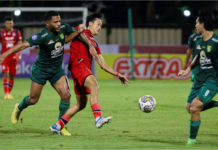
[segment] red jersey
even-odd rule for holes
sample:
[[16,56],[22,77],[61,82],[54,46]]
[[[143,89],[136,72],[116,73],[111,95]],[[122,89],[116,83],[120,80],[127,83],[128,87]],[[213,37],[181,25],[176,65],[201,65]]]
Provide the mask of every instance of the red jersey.
[[[2,45],[1,52],[2,53],[6,52],[8,50],[12,47],[16,45],[18,41],[21,41],[22,39],[22,37],[20,31],[15,29],[12,29],[12,31],[7,31],[6,29],[2,29],[0,32],[0,41]],[[17,57],[17,53],[14,53],[7,57],[9,59],[16,59]]]
[[[89,54],[89,49],[81,42],[77,40],[73,40],[70,45],[70,49],[71,53],[70,58],[70,64],[74,62],[74,61],[79,59],[83,59],[88,62],[89,66],[86,66],[90,68],[91,68],[92,64],[92,57],[90,53]],[[85,29],[84,29],[82,33],[86,35],[86,36],[93,46],[97,52],[97,54],[101,54],[100,48],[98,44],[95,40],[93,36],[90,31],[91,30]],[[76,27],[77,31],[79,27]]]

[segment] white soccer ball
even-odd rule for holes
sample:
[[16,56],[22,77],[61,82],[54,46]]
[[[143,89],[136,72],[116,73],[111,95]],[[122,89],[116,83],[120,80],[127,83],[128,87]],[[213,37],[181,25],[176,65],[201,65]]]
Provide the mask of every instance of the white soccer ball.
[[150,95],[145,95],[140,98],[138,103],[139,107],[140,110],[147,113],[151,112],[155,109],[156,105],[156,101],[155,98]]

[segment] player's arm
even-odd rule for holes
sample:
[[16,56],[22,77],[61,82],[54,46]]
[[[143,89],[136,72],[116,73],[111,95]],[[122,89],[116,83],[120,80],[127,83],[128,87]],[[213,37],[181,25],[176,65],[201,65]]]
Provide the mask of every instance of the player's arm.
[[[20,61],[22,56],[21,55],[21,51],[19,52],[18,53],[17,61]],[[21,40],[16,43],[19,44],[23,42]]]
[[[85,24],[79,24],[79,28],[78,31],[72,33],[68,35],[67,36],[65,39],[65,43],[67,43],[71,41],[80,34],[83,30],[84,28],[85,30]],[[74,28],[73,26],[74,30],[77,30]]]
[[185,66],[184,69],[187,69],[190,57],[191,57],[193,50],[194,49],[188,48],[186,56]]
[[99,55],[99,59],[96,59],[95,57],[95,59],[102,69],[111,74],[118,77],[120,80],[123,85],[124,83],[124,86],[128,86],[129,85],[127,84],[131,82],[124,76],[110,67],[110,66],[106,64],[104,60],[102,55],[100,53]]
[[182,77],[188,75],[192,69],[194,69],[198,64],[199,66],[199,57],[200,56],[196,55],[193,60],[190,66],[185,70],[180,70],[180,73],[179,71],[178,76]]
[[24,49],[31,46],[30,45],[27,41],[25,41],[23,42],[18,44],[11,48],[7,51],[1,55],[0,56],[0,65],[5,59],[5,58],[14,53],[16,53],[23,50]]

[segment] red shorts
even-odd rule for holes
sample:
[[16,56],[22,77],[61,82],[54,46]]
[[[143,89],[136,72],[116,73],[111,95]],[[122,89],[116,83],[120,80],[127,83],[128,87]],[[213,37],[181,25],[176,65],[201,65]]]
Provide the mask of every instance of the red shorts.
[[17,65],[18,63],[16,59],[8,59],[10,60],[5,60],[1,65],[2,72],[9,72],[10,75],[16,75],[17,73]]
[[86,78],[90,75],[92,75],[91,69],[86,66],[89,66],[85,60],[81,59],[80,59],[78,60],[77,60],[70,65],[69,68],[71,71],[71,75],[74,82],[74,91],[76,95],[86,94],[90,94],[90,90],[84,87],[84,83]]

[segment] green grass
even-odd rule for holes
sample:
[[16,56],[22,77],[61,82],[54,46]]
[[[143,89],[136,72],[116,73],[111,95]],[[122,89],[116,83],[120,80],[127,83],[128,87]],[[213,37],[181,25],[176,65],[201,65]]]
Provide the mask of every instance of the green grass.
[[[191,148],[185,147],[189,134],[189,124],[190,116],[186,111],[185,106],[187,97],[190,91],[192,83],[189,81],[172,81],[148,80],[130,81],[133,83],[127,88],[122,87],[119,81],[115,80],[98,80],[100,88],[99,97],[103,116],[113,116],[112,122],[101,129],[96,129],[94,122],[95,121],[89,103],[86,108],[71,119],[67,126],[68,131],[72,133],[72,137],[54,135],[49,131],[49,127],[56,123],[58,115],[58,109],[60,98],[53,88],[47,83],[44,88],[39,102],[34,106],[29,107],[21,113],[22,123],[20,120],[17,125],[12,125],[10,121],[10,117],[16,102],[20,102],[24,96],[28,95],[30,90],[30,79],[16,79],[15,86],[12,93],[16,100],[4,100],[3,89],[1,85],[0,89],[1,93],[0,98],[0,149],[217,149],[218,145],[218,132],[217,115],[218,109],[216,108],[201,113],[202,121],[197,140],[196,146]],[[144,113],[139,110],[138,105],[138,99],[142,96],[147,94],[154,96],[157,102],[156,109],[151,113]],[[72,96],[71,101],[71,105],[75,103],[75,97],[73,89],[73,84],[71,79],[70,83]]]

